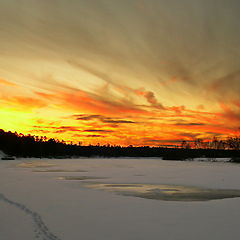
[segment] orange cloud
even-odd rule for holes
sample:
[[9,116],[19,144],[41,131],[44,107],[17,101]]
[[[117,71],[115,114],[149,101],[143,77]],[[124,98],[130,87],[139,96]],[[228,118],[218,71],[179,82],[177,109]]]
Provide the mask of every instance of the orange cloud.
[[55,95],[53,94],[49,94],[41,92],[34,92],[35,94],[43,98],[51,100],[52,99],[54,99]]
[[174,106],[170,107],[167,109],[175,112],[178,114],[182,114],[182,110],[183,112],[185,110],[185,106]]
[[[29,132],[36,134],[46,134],[47,137],[53,137],[76,142],[80,141],[84,144],[102,144],[141,145],[157,146],[164,144],[176,144],[183,139],[188,140],[192,140],[199,137],[205,139],[215,136],[225,136],[234,134],[234,126],[239,122],[240,116],[237,110],[240,105],[237,101],[230,103],[233,105],[221,104],[222,112],[208,112],[201,107],[196,110],[191,110],[184,106],[163,106],[152,91],[148,91],[143,88],[137,89],[116,85],[114,89],[120,93],[116,98],[110,97],[98,92],[93,93],[74,88],[66,87],[62,83],[62,91],[58,89],[45,92],[38,91],[34,92],[35,97],[29,96],[9,96],[2,100],[11,106],[17,106],[21,109],[35,109],[47,107],[48,112],[38,111],[43,115],[34,117],[36,119]],[[149,103],[145,105],[137,105],[133,102],[137,95]],[[54,117],[55,110],[57,115],[56,120]],[[51,112],[52,108],[54,111],[53,115]]]
[[239,122],[240,124],[240,111],[234,111],[231,107],[231,106],[224,103],[221,103],[219,104],[223,111],[222,116],[227,119],[228,119],[228,123],[229,121],[229,120],[233,122],[238,123],[240,126]]
[[205,108],[203,104],[201,104],[197,106],[197,109],[200,110],[204,110]]
[[41,108],[47,106],[47,103],[45,101],[38,99],[29,97],[15,96],[16,97],[12,97],[7,99],[4,99],[11,104],[17,105],[18,107],[25,108],[31,108],[29,109],[37,108]]
[[64,108],[69,108],[88,113],[110,114],[112,115],[125,114],[147,114],[147,111],[141,109],[129,103],[118,101],[110,101],[99,96],[95,94],[91,94],[81,90],[79,90],[71,93],[65,92],[59,93],[57,97],[61,100]]
[[2,79],[0,79],[0,84],[6,85],[9,86],[13,86],[13,87],[17,86],[17,85],[9,81]]
[[238,107],[240,108],[240,101],[233,101],[233,104]]

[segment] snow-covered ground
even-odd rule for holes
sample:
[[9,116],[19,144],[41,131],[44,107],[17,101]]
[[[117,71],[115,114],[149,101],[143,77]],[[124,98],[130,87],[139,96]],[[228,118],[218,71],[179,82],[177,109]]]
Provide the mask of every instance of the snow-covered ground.
[[240,216],[240,198],[231,198],[207,201],[173,201],[155,200],[125,195],[118,191],[107,191],[96,186],[108,185],[122,187],[135,187],[139,185],[150,187],[157,185],[165,186],[165,191],[170,191],[172,186],[179,186],[190,187],[185,189],[233,189],[240,190],[240,165],[226,162],[203,162],[195,161],[187,162],[165,161],[157,159],[130,159],[126,158],[120,159],[66,159],[58,160],[20,159],[12,161],[0,161],[0,240],[31,240],[35,239],[44,240],[150,240],[193,240],[207,239],[216,240],[237,239],[240,234],[239,222]]

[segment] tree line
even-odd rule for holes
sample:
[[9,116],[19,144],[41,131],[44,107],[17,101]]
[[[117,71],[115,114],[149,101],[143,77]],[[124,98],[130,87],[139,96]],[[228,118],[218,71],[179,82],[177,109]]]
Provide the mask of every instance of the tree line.
[[0,128],[0,148],[5,154],[20,157],[54,158],[91,157],[160,157],[167,160],[181,160],[201,157],[212,158],[229,157],[237,161],[240,159],[240,137],[233,138],[229,138],[225,140],[218,140],[215,138],[211,141],[207,143],[198,139],[194,141],[190,142],[183,141],[181,145],[175,148],[143,146],[139,147],[127,146],[129,147],[106,145],[92,145],[84,146],[80,144],[67,143],[53,138],[48,139],[46,136],[38,136],[19,134],[17,132],[5,131]]
[[222,139],[218,140],[217,137],[213,137],[213,139],[209,141],[205,141],[202,139],[196,139],[193,141],[182,141],[181,146],[181,148],[185,148],[202,149],[211,149],[234,150],[240,150],[240,137],[236,137],[238,136],[234,137],[229,137],[225,139]]

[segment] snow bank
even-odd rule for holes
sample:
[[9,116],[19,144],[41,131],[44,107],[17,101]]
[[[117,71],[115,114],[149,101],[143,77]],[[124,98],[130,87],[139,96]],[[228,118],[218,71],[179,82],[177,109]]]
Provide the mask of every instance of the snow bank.
[[3,157],[7,156],[6,155],[1,149],[0,151],[0,159]]

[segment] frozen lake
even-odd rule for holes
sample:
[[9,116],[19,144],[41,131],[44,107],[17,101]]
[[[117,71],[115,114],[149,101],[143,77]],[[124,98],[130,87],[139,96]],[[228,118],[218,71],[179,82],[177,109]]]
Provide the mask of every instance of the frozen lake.
[[190,162],[164,161],[157,159],[136,159],[132,158],[114,159],[64,159],[58,160],[40,159],[22,159],[11,161],[0,161],[0,230],[1,240],[13,240],[18,239],[31,240],[35,239],[44,240],[124,240],[157,240],[161,239],[168,240],[199,240],[206,239],[217,240],[236,239],[240,234],[239,222],[240,216],[239,208],[240,204],[239,192],[240,188],[240,165],[226,162],[202,162],[196,161]]

